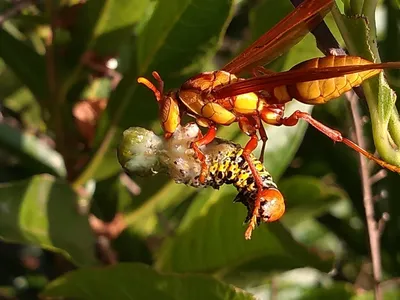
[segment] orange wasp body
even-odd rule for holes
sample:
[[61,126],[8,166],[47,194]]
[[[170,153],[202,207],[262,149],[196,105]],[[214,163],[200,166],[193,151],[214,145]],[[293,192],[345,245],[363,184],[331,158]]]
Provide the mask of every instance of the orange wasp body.
[[[199,125],[209,128],[208,132],[191,145],[202,163],[203,170],[200,180],[204,180],[207,169],[205,157],[198,147],[210,143],[216,136],[217,125],[229,125],[237,121],[241,130],[251,137],[244,149],[243,156],[249,165],[260,193],[256,199],[253,215],[245,235],[248,240],[256,224],[261,198],[266,201],[269,196],[263,189],[262,180],[250,159],[250,154],[258,145],[257,131],[263,143],[260,160],[262,161],[267,137],[263,124],[294,126],[299,119],[303,119],[335,141],[342,142],[388,169],[399,173],[400,169],[377,158],[347,139],[343,138],[339,132],[331,129],[313,119],[309,114],[297,111],[288,117],[284,117],[285,104],[294,98],[301,102],[309,104],[322,104],[359,85],[365,80],[379,73],[385,68],[400,68],[400,63],[390,63],[374,64],[359,57],[345,56],[330,56],[312,59],[297,65],[289,71],[277,73],[258,67],[273,60],[288,48],[299,41],[307,32],[320,23],[333,4],[335,0],[306,0],[291,13],[251,45],[241,54],[225,66],[222,70],[202,73],[186,81],[179,89],[163,94],[163,82],[156,71],[153,75],[159,84],[159,89],[142,76],[137,81],[145,85],[153,91],[159,104],[161,124],[167,139],[173,134],[180,123],[184,113],[194,117]],[[256,76],[249,79],[236,78],[236,74],[251,70]],[[271,196],[271,201],[278,202],[284,207],[283,197],[277,199],[275,194]],[[283,209],[277,219],[282,215]]]

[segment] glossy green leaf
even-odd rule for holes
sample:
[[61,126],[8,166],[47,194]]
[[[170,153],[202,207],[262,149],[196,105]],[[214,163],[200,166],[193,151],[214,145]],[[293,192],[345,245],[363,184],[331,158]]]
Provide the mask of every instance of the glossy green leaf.
[[23,133],[17,129],[5,124],[0,124],[0,146],[4,149],[8,150],[12,155],[19,159],[22,165],[33,173],[48,173],[62,177],[66,175],[65,165],[63,159],[60,154],[50,147],[43,141],[33,135],[27,133]]
[[133,33],[134,25],[139,21],[148,5],[151,0],[99,0],[97,1],[88,1],[81,7],[78,13],[78,19],[72,31],[72,40],[71,49],[75,51],[80,48],[81,53],[89,49],[94,51],[99,55],[111,55],[117,53],[120,45],[128,39]]
[[208,299],[229,299],[236,300],[255,299],[250,294],[223,283],[211,277],[202,275],[184,275],[186,276],[163,274],[159,273],[147,266],[142,264],[132,264],[125,263],[101,269],[94,269],[86,268],[71,272],[64,276],[52,282],[42,294],[43,299],[54,299],[60,297],[64,297],[89,300],[94,299],[98,300],[105,299],[117,299],[121,300],[128,299]]
[[279,182],[279,188],[286,200],[287,210],[282,221],[285,225],[290,226],[308,218],[320,215],[327,210],[333,205],[344,199],[343,192],[337,188],[324,184],[324,182],[314,177],[308,176],[293,176]]
[[101,0],[97,1],[88,1],[80,5],[76,12],[78,18],[71,31],[71,42],[68,47],[67,65],[65,58],[60,62],[64,67],[71,68],[66,78],[62,81],[61,91],[59,96],[60,102],[64,102],[68,98],[75,102],[78,100],[81,95],[83,87],[77,88],[79,81],[88,75],[82,76],[83,65],[81,60],[84,54],[92,53],[96,54],[98,58],[117,57],[121,47],[126,43],[133,34],[134,26],[139,22],[141,17],[144,13],[150,1],[146,0]]
[[30,91],[27,87],[23,85],[16,75],[4,63],[0,58],[0,82],[2,83],[0,86],[0,99],[3,99],[2,104],[6,107],[19,114],[21,117],[23,124],[28,126],[30,128],[37,128],[41,126],[40,109],[39,105]]
[[222,191],[213,191],[207,190],[200,193],[193,203],[193,209],[190,209],[179,227],[172,237],[165,241],[157,259],[157,267],[164,271],[185,272],[214,272],[222,269],[224,273],[236,271],[245,272],[261,272],[266,273],[276,270],[284,270],[306,266],[310,266],[327,271],[331,264],[330,260],[324,260],[316,254],[311,252],[294,240],[288,230],[283,227],[279,222],[268,224],[263,224],[253,232],[252,239],[248,241],[244,239],[245,228],[242,223],[247,214],[246,208],[240,204],[231,203],[236,193],[225,192],[221,197]]
[[219,43],[221,34],[225,31],[227,23],[230,19],[232,0],[205,1],[201,0],[173,0],[169,1],[159,1],[152,16],[137,38],[135,53],[129,70],[111,96],[107,109],[100,122],[97,134],[97,145],[101,145],[88,167],[76,183],[82,183],[91,177],[100,164],[102,156],[112,147],[116,145],[116,139],[121,131],[134,125],[148,125],[157,119],[158,114],[157,105],[153,95],[147,88],[137,83],[137,77],[149,75],[151,71],[158,70],[166,83],[167,87],[178,87],[188,78],[188,74],[196,74],[202,69],[205,62],[214,54]]
[[17,39],[12,36],[5,30],[0,30],[0,56],[21,82],[27,86],[39,101],[46,100],[48,91],[47,90],[46,71],[44,57],[40,55],[22,41]]
[[61,253],[79,265],[92,265],[96,263],[95,252],[95,238],[89,225],[87,215],[79,215],[77,206],[80,199],[67,183],[48,175],[37,175],[28,180],[1,184],[0,189],[0,237],[6,241],[27,244],[34,244],[49,250]]
[[136,56],[132,63],[131,68],[120,85],[110,99],[109,113],[116,119],[110,125],[117,124],[124,128],[138,124],[149,124],[149,120],[153,120],[158,117],[155,99],[152,93],[147,90],[144,86],[136,84],[137,77],[148,75],[152,70],[157,70],[166,82],[166,87],[174,88],[178,87],[187,79],[189,74],[196,74],[202,70],[204,62],[211,58],[220,42],[220,38],[226,29],[226,25],[230,18],[232,0],[205,1],[195,0],[175,0],[167,2],[159,1],[152,16],[138,37],[136,45]]
[[[252,32],[252,36],[254,40],[270,29],[294,9],[294,7],[290,0],[286,0],[280,1],[279,5],[276,5],[276,1],[272,0],[264,0],[259,2],[252,11],[250,17],[250,24]],[[291,49],[275,62],[271,63],[274,70],[279,71],[290,68],[294,65],[305,60],[323,55],[321,53],[318,49],[314,38],[309,32],[300,43],[291,48]]]

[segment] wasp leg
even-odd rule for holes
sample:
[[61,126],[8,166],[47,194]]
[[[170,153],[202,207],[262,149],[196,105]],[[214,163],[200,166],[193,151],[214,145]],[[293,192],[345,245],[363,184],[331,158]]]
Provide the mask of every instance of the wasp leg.
[[211,123],[207,132],[203,137],[201,133],[199,136],[199,139],[191,144],[191,146],[195,152],[195,153],[200,161],[201,165],[201,171],[199,179],[200,182],[204,184],[206,177],[208,171],[208,167],[206,162],[206,158],[202,151],[198,148],[204,145],[206,145],[212,142],[216,136],[216,133],[217,129],[215,125]]
[[255,134],[251,135],[250,140],[246,145],[243,152],[243,156],[247,163],[255,180],[255,184],[257,188],[257,192],[256,197],[254,201],[253,211],[250,218],[248,227],[245,232],[245,239],[251,239],[252,232],[256,227],[258,223],[257,220],[259,213],[260,206],[261,200],[261,194],[263,190],[263,184],[262,179],[259,174],[258,171],[252,161],[250,156],[258,144],[258,138]]
[[259,134],[260,132],[260,137],[262,141],[262,146],[260,155],[259,159],[262,164],[264,160],[264,158],[266,143],[268,139],[266,131],[262,123],[260,121]]
[[257,188],[257,193],[252,208],[253,210],[250,216],[249,224],[246,230],[245,235],[245,239],[250,239],[252,232],[257,226],[257,219],[259,215],[260,204],[261,202],[261,197],[263,189],[263,183],[262,179],[251,158],[251,153],[255,150],[258,145],[257,128],[256,120],[243,117],[239,117],[238,120],[241,130],[250,136],[250,139],[244,148],[242,156],[247,163],[254,178],[254,181]]
[[331,139],[336,142],[341,142],[358,152],[362,154],[369,159],[377,163],[377,164],[394,172],[400,173],[400,168],[386,162],[380,159],[375,156],[348,139],[343,137],[340,132],[330,128],[316,120],[309,114],[304,112],[299,111],[295,111],[293,114],[286,118],[281,118],[281,124],[288,126],[293,126],[297,124],[299,119],[303,119],[315,128],[326,135]]

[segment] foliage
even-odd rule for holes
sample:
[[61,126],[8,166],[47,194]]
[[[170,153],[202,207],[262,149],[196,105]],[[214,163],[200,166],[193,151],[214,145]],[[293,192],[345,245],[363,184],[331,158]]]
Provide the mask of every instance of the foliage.
[[[294,127],[267,127],[269,141],[264,161],[286,199],[287,211],[281,222],[260,225],[249,242],[243,239],[245,207],[231,203],[236,194],[232,187],[198,190],[177,184],[162,176],[128,179],[116,160],[115,149],[123,130],[131,126],[141,126],[160,132],[156,102],[149,91],[135,82],[138,76],[150,77],[153,70],[157,70],[166,82],[166,88],[176,88],[189,77],[203,71],[218,69],[244,47],[271,27],[294,8],[288,0],[239,1],[229,0],[123,0],[55,1],[47,0],[23,6],[12,14],[14,1],[0,1],[0,17],[7,16],[0,31],[0,92],[2,120],[0,126],[0,238],[0,298],[41,296],[45,299],[64,297],[87,299],[181,299],[251,299],[255,297],[277,299],[369,299],[373,287],[357,155],[342,145],[334,145],[329,139],[302,122]],[[359,104],[373,124],[366,122],[365,135],[372,149],[374,138],[378,149],[387,160],[397,162],[397,152],[387,142],[389,136],[395,144],[399,141],[395,95],[381,76],[365,84],[369,113],[365,104]],[[385,280],[400,276],[399,235],[398,174],[389,174],[374,185],[376,218],[387,212],[391,215],[382,235],[382,263]],[[354,1],[336,1],[345,16],[336,11],[325,19],[334,35],[353,52],[363,56],[376,55],[379,47],[368,45],[374,32],[369,32],[364,18],[350,17],[357,8]],[[399,4],[386,0],[379,8],[389,8],[385,33],[377,32],[381,61],[400,60],[399,25]],[[351,136],[351,119],[345,99],[341,99],[313,109],[314,118]],[[303,40],[269,66],[276,71],[286,70],[297,63],[321,54],[312,35],[308,34]],[[244,144],[248,138],[235,125],[218,129],[218,136]],[[394,281],[383,286],[387,299],[397,299],[399,292]],[[287,106],[287,114],[297,109],[311,112],[313,108],[294,101]],[[399,92],[399,73],[394,71],[387,74],[388,82]],[[371,1],[364,0],[364,13],[371,19]],[[113,62],[118,64],[116,69],[109,68]]]

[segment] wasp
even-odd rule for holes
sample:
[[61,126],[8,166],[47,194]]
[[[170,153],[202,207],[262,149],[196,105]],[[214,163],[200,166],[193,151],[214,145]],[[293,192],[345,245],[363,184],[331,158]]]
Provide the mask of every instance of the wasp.
[[[205,156],[199,148],[213,141],[216,136],[217,125],[229,126],[236,121],[241,130],[251,138],[243,149],[242,156],[248,164],[260,194],[263,187],[263,181],[252,161],[251,154],[258,145],[258,133],[262,142],[260,161],[263,159],[267,136],[263,123],[278,126],[295,126],[299,120],[304,120],[336,142],[341,142],[391,171],[400,172],[400,168],[381,160],[341,135],[341,133],[326,126],[314,119],[308,113],[296,111],[288,117],[284,116],[285,105],[294,99],[307,104],[322,104],[338,97],[369,78],[378,74],[385,68],[400,68],[400,62],[391,62],[376,64],[362,58],[353,56],[330,56],[308,60],[295,66],[289,71],[276,73],[259,66],[270,62],[298,41],[323,20],[334,4],[334,0],[305,0],[293,11],[220,70],[202,73],[187,80],[180,88],[164,93],[164,84],[158,72],[151,73],[158,83],[158,88],[145,78],[139,77],[137,81],[152,90],[159,105],[160,120],[166,138],[170,138],[178,127],[184,114],[194,117],[198,125],[209,128],[204,135],[200,133],[198,139],[191,145],[202,164],[200,182],[205,182],[208,167]],[[237,75],[251,70],[255,76],[247,79],[237,77]],[[256,216],[261,202],[256,199],[253,215]],[[250,222],[257,222],[254,217]]]
[[[243,203],[249,211],[244,222],[249,223],[245,233],[245,238],[250,239],[255,226],[263,222],[272,222],[281,218],[285,211],[285,203],[284,198],[270,174],[263,165],[254,155],[250,154],[251,161],[262,181],[262,189],[258,196],[259,189],[255,184],[255,180],[249,165],[243,157],[244,149],[238,144],[216,137],[211,143],[199,147],[205,156],[205,160],[207,164],[207,171],[204,182],[199,180],[202,169],[201,163],[190,146],[192,142],[196,140],[200,131],[199,127],[194,123],[190,123],[184,126],[179,126],[169,139],[163,140],[153,132],[139,127],[132,127],[124,131],[122,139],[118,147],[117,155],[121,165],[127,173],[145,176],[158,173],[167,173],[175,182],[198,188],[211,187],[218,190],[223,184],[232,184],[239,192],[233,201]],[[260,199],[260,204],[255,215],[254,210],[257,197]]]

